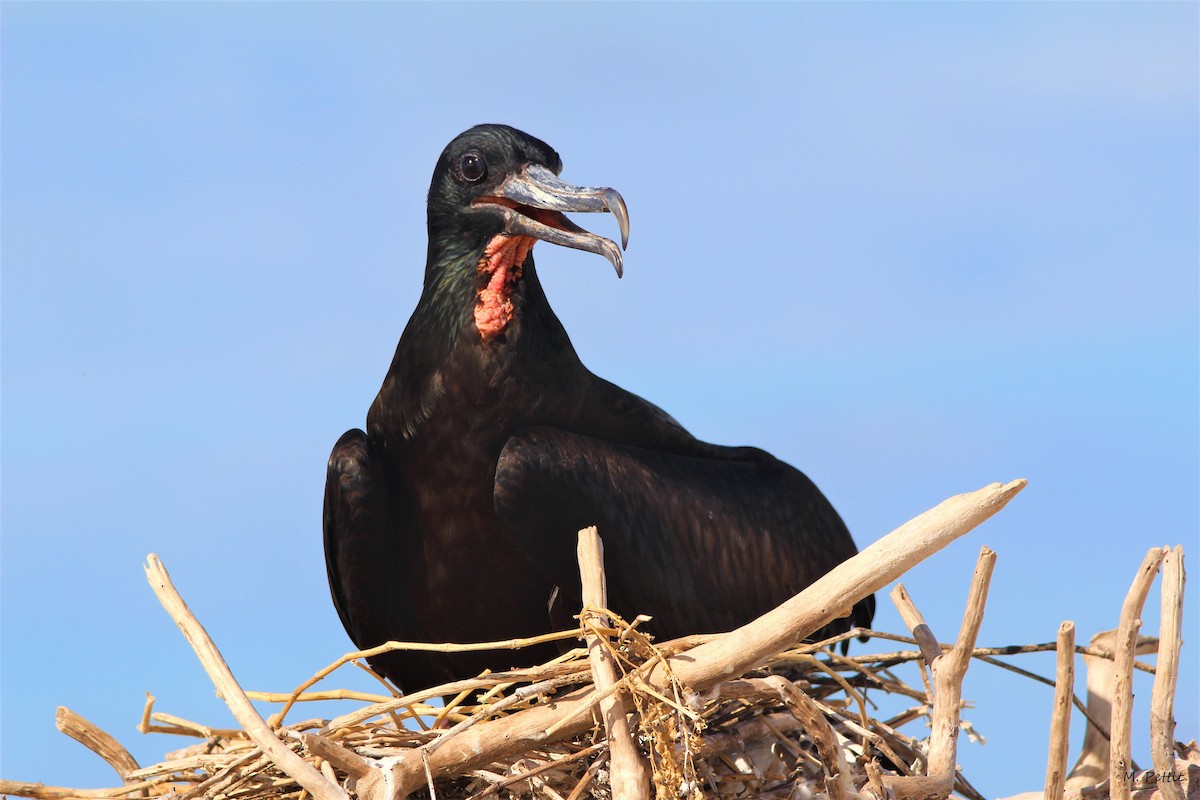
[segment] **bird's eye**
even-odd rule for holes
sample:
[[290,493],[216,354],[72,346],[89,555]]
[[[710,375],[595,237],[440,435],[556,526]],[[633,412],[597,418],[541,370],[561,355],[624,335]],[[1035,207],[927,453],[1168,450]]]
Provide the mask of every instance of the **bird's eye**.
[[463,179],[473,183],[483,179],[487,173],[487,167],[481,156],[474,152],[465,154],[460,158],[459,165],[459,172]]

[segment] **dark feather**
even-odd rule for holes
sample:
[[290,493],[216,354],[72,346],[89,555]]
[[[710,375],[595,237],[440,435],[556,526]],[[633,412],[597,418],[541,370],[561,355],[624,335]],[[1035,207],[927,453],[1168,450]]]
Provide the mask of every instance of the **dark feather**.
[[[562,590],[567,607],[578,607],[580,602],[574,531],[591,524],[597,525],[604,541],[607,579],[613,610],[629,619],[640,612],[655,617],[649,627],[664,638],[729,630],[766,612],[857,552],[841,519],[817,488],[800,472],[756,448],[716,448],[707,456],[675,455],[540,427],[511,437],[500,456],[496,479],[496,509],[506,531]],[[873,595],[859,604],[851,620],[838,620],[825,633],[842,632],[854,624],[870,624],[874,607]]]

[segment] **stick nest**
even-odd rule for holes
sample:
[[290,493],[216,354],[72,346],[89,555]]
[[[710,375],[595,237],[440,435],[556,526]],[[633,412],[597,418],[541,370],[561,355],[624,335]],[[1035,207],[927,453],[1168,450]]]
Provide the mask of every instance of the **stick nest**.
[[[893,667],[920,659],[915,649],[849,657],[839,654],[835,645],[860,633],[912,643],[910,638],[857,630],[817,644],[799,646],[777,655],[767,666],[697,694],[673,679],[669,695],[637,680],[649,665],[709,638],[693,637],[658,646],[636,626],[614,617],[612,628],[588,630],[602,637],[629,684],[635,710],[637,747],[650,764],[656,797],[803,798],[828,794],[829,758],[840,761],[854,787],[870,782],[864,765],[873,760],[896,774],[923,774],[927,744],[919,732],[903,733],[928,717],[932,702],[925,688],[912,686],[895,675]],[[337,748],[376,762],[445,744],[470,726],[553,701],[555,694],[592,684],[586,649],[575,648],[550,664],[462,681],[401,697],[372,697],[341,691],[309,691],[314,682],[289,695],[248,692],[250,698],[284,704],[272,720],[277,734],[291,749],[341,785],[354,776],[338,765]],[[112,796],[174,795],[179,800],[307,800],[305,791],[266,757],[244,730],[216,730],[155,711],[149,699],[140,730],[196,737],[200,742],[168,754],[161,763],[124,773],[127,785]],[[439,798],[609,798],[608,746],[602,724],[583,734],[433,782],[433,793]],[[361,708],[333,719],[312,719],[286,724],[277,722],[298,703],[348,698],[368,701]],[[872,717],[873,695],[901,697],[909,708],[885,721]],[[983,800],[961,775],[955,788],[962,797]],[[815,735],[804,724],[815,712],[829,724]],[[430,697],[447,697],[443,708],[426,704]],[[796,689],[812,704],[797,709]],[[367,668],[358,658],[347,658],[331,666],[349,663]]]
[[[896,676],[896,666],[919,666],[920,652],[911,649],[852,656],[839,654],[837,644],[861,633],[874,640],[917,644],[913,638],[857,629],[835,638],[782,651],[766,667],[723,683],[706,693],[695,693],[673,680],[670,696],[636,680],[648,665],[709,638],[693,637],[657,646],[634,625],[615,618],[613,628],[588,631],[602,637],[627,678],[636,710],[638,749],[650,764],[656,798],[809,798],[830,796],[830,760],[840,763],[853,787],[868,786],[883,774],[922,775],[927,766],[929,716],[933,705],[927,682],[915,687]],[[355,776],[336,763],[344,750],[375,763],[443,744],[468,727],[553,701],[555,693],[592,684],[586,649],[575,648],[547,665],[443,685],[404,697],[369,696],[352,691],[310,691],[316,682],[347,663],[371,671],[354,653],[337,661],[291,694],[248,693],[251,699],[282,705],[272,718],[278,737],[335,783],[345,785]],[[39,791],[31,784],[17,794],[59,800],[166,796],[181,800],[309,800],[309,794],[267,757],[245,731],[210,728],[153,709],[153,698],[148,696],[140,731],[193,737],[199,742],[167,754],[161,763],[122,771],[126,786],[114,790]],[[611,797],[608,744],[600,723],[585,733],[434,782],[413,796],[458,799],[545,797],[567,800]],[[364,702],[361,708],[331,719],[311,719],[285,724],[280,720],[299,703],[349,699]],[[829,726],[814,735],[805,724],[805,711],[789,701],[792,688],[804,694]],[[997,663],[995,656],[1052,650],[1052,643],[1020,647],[976,648],[973,657]],[[882,695],[908,706],[884,721],[871,715]],[[90,725],[62,708],[58,723],[68,734]],[[953,789],[960,798],[984,800],[961,773]],[[1179,749],[1180,756],[1200,771],[1200,753],[1194,744]],[[426,704],[430,697],[447,697],[444,707]],[[968,722],[961,727],[972,740],[978,738]],[[1155,788],[1143,778],[1143,791]]]
[[[734,632],[656,643],[640,629],[645,617],[626,622],[605,609],[602,548],[594,528],[579,532],[584,603],[578,630],[517,641],[469,645],[394,643],[342,657],[288,694],[245,692],[211,639],[180,597],[158,557],[148,558],[147,576],[161,603],[180,627],[241,728],[214,729],[156,711],[149,695],[139,730],[195,737],[199,742],[143,769],[117,741],[68,709],[59,708],[58,727],[109,761],[124,782],[119,788],[83,790],[0,780],[0,793],[49,800],[167,797],[177,800],[402,800],[407,797],[643,800],[647,798],[800,798],[804,800],[984,800],[955,766],[959,734],[979,738],[962,716],[962,681],[972,661],[988,661],[1055,687],[1045,789],[1013,800],[1193,800],[1200,797],[1200,749],[1176,742],[1172,709],[1179,666],[1184,575],[1182,547],[1150,549],[1121,607],[1119,628],[1093,636],[1090,647],[1075,647],[1073,623],[1063,622],[1056,643],[988,649],[975,646],[997,553],[984,546],[977,561],[960,630],[953,644],[939,643],[901,583],[890,593],[913,637],[856,629],[816,644],[794,644],[995,513],[1025,485],[1017,481],[950,498],[877,542],[774,610]],[[387,650],[513,649],[549,640],[584,643],[543,666],[470,678],[402,696],[380,678],[385,694],[316,689],[317,684],[348,663],[373,674],[364,660]],[[1130,753],[1133,669],[1155,672],[1150,718],[1152,770],[1139,770]],[[1164,572],[1160,638],[1138,638],[1141,611],[1159,568]],[[996,658],[1034,651],[1057,651],[1056,678],[1041,678]],[[290,722],[297,704],[335,700],[362,704],[341,716]],[[838,646],[864,633],[874,642],[899,641],[918,648],[847,657]],[[1066,757],[1072,703],[1087,719],[1083,751],[1069,772]],[[1089,670],[1087,706],[1071,693],[1077,654]],[[1157,670],[1134,659],[1145,652],[1158,652]],[[250,701],[280,705],[266,720]]]

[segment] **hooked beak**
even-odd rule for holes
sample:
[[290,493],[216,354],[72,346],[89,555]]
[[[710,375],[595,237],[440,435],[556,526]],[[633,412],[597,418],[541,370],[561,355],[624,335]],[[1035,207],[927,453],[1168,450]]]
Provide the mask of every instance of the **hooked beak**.
[[[619,278],[623,273],[622,250],[628,245],[629,219],[625,203],[617,191],[610,188],[579,187],[564,182],[548,168],[535,164],[528,164],[517,173],[506,178],[492,194],[478,198],[473,205],[478,208],[495,209],[504,221],[503,233],[515,236],[529,236],[551,243],[603,255],[613,264]],[[621,233],[620,249],[613,241],[581,229],[560,212],[610,212],[616,217]]]

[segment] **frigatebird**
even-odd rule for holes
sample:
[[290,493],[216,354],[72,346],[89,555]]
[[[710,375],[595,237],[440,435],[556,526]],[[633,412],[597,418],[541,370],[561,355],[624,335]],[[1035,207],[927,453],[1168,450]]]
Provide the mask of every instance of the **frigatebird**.
[[[435,168],[428,197],[428,247],[423,290],[362,430],[350,430],[338,440],[329,459],[324,510],[324,539],[329,582],[337,611],[354,644],[363,650],[387,641],[480,642],[530,636],[568,626],[581,601],[574,545],[578,529],[597,524],[605,545],[609,606],[621,616],[650,615],[649,629],[661,639],[731,629],[778,605],[857,552],[851,536],[829,501],[803,473],[756,448],[718,446],[698,440],[657,406],[594,375],[582,364],[539,282],[531,251],[538,240],[604,255],[620,275],[629,226],[625,202],[614,189],[573,186],[560,179],[561,159],[547,144],[510,126],[481,124],[459,135],[444,149]],[[551,659],[557,649],[546,645],[524,650],[452,654],[392,652],[370,659],[373,668],[406,690]],[[574,225],[562,212],[610,212],[620,225],[622,246]],[[825,633],[870,625],[875,599],[869,596]]]

